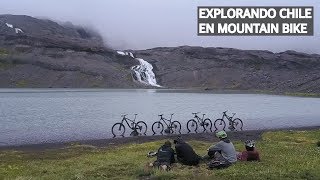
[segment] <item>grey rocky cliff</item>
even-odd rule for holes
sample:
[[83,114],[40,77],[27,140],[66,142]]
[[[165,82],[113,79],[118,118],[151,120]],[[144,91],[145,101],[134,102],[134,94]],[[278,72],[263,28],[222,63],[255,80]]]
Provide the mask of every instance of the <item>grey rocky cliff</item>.
[[[119,56],[115,51],[105,47],[101,37],[83,28],[69,25],[63,26],[49,20],[42,20],[27,16],[4,15],[0,15],[0,87],[78,87],[129,88],[142,86],[132,81],[130,67],[140,63],[129,57]],[[14,29],[16,26],[24,32],[16,33]],[[8,27],[6,23],[11,24],[14,28]]]
[[[0,87],[61,87],[84,88],[96,87],[107,88],[149,88],[148,86],[135,82],[132,77],[130,67],[140,64],[137,60],[128,56],[119,55],[116,51],[105,47],[102,38],[95,32],[70,24],[59,24],[49,20],[42,20],[27,16],[0,15]],[[258,50],[243,50],[227,48],[210,48],[183,46],[179,47],[162,47],[144,50],[132,51],[136,57],[144,59],[153,65],[153,70],[156,76],[157,83],[166,88],[189,88],[212,89],[257,90],[283,92],[305,92],[320,93],[320,55],[300,53],[293,51],[288,51],[280,53]],[[19,28],[22,32],[17,32],[14,28]],[[14,27],[8,27],[7,22]]]
[[210,48],[183,46],[182,47],[164,48],[162,47],[139,51],[134,52],[139,56],[149,61],[153,64],[158,81],[163,86],[174,88],[191,88],[189,87],[208,89],[224,89],[247,90],[277,91],[278,92],[309,92],[320,93],[320,55],[314,54],[313,55],[292,51],[288,51],[280,53],[273,53],[268,51],[254,50],[243,50],[227,48]]

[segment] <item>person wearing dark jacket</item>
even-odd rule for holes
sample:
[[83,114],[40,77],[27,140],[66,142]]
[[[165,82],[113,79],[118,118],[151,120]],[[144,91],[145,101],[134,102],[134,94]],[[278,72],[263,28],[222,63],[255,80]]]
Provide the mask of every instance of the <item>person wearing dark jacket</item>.
[[161,163],[162,162],[168,163],[169,165],[173,163],[175,163],[174,151],[171,146],[171,142],[170,141],[166,141],[158,150],[157,157],[157,161]]
[[175,163],[174,151],[171,147],[171,143],[170,141],[166,141],[158,150],[157,153],[155,153],[157,157],[157,160],[153,163],[150,164],[150,166],[161,168],[163,170],[169,170],[172,163]]
[[198,165],[201,158],[195,152],[191,146],[185,142],[184,142],[180,137],[175,140],[174,141],[177,158],[178,162],[179,162],[185,165]]

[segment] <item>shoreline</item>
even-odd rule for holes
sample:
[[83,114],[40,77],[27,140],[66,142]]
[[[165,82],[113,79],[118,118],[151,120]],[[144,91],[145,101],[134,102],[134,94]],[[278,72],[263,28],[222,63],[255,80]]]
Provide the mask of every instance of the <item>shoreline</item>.
[[118,91],[152,91],[160,93],[164,92],[183,93],[197,93],[220,94],[251,94],[272,95],[286,96],[297,97],[307,97],[318,98],[320,97],[320,93],[315,93],[293,92],[279,92],[264,90],[253,90],[229,89],[207,88],[202,87],[186,88],[163,88],[149,87],[144,88],[0,88],[0,93],[37,93],[58,92],[56,93],[63,92],[95,92]]
[[[180,136],[185,140],[189,141],[190,140],[196,140],[208,142],[214,142],[219,140],[215,138],[214,132],[210,133],[195,133],[176,135],[164,135],[148,136],[126,137],[121,138],[101,139],[81,140],[75,141],[61,142],[51,143],[29,144],[18,145],[0,146],[0,151],[12,150],[23,151],[43,151],[53,149],[61,149],[69,147],[73,145],[85,145],[94,146],[99,148],[103,148],[116,146],[130,144],[134,143],[141,144],[146,142],[150,142],[159,140],[170,139],[172,140],[178,136]],[[320,130],[320,126],[306,126],[302,127],[286,128],[281,128],[258,130],[252,130],[238,131],[232,132],[228,131],[229,138],[234,141],[244,141],[249,139],[252,140],[261,140],[263,132],[284,131],[299,131],[316,130]]]

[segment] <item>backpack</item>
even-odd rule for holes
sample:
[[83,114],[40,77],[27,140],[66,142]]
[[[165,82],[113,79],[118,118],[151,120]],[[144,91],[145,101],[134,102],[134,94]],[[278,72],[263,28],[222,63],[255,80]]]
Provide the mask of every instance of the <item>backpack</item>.
[[157,161],[160,162],[166,162],[170,164],[172,160],[171,159],[173,156],[174,158],[174,152],[171,147],[162,146],[161,149],[160,147],[157,153]]

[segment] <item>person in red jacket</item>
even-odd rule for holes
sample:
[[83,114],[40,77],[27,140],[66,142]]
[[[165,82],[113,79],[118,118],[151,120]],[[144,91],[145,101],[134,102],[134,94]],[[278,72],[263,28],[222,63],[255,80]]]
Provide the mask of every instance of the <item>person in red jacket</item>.
[[242,152],[241,152],[237,155],[237,159],[240,161],[260,161],[260,156],[259,152],[255,149],[255,141],[251,140],[247,140],[245,143],[245,146],[246,150]]

